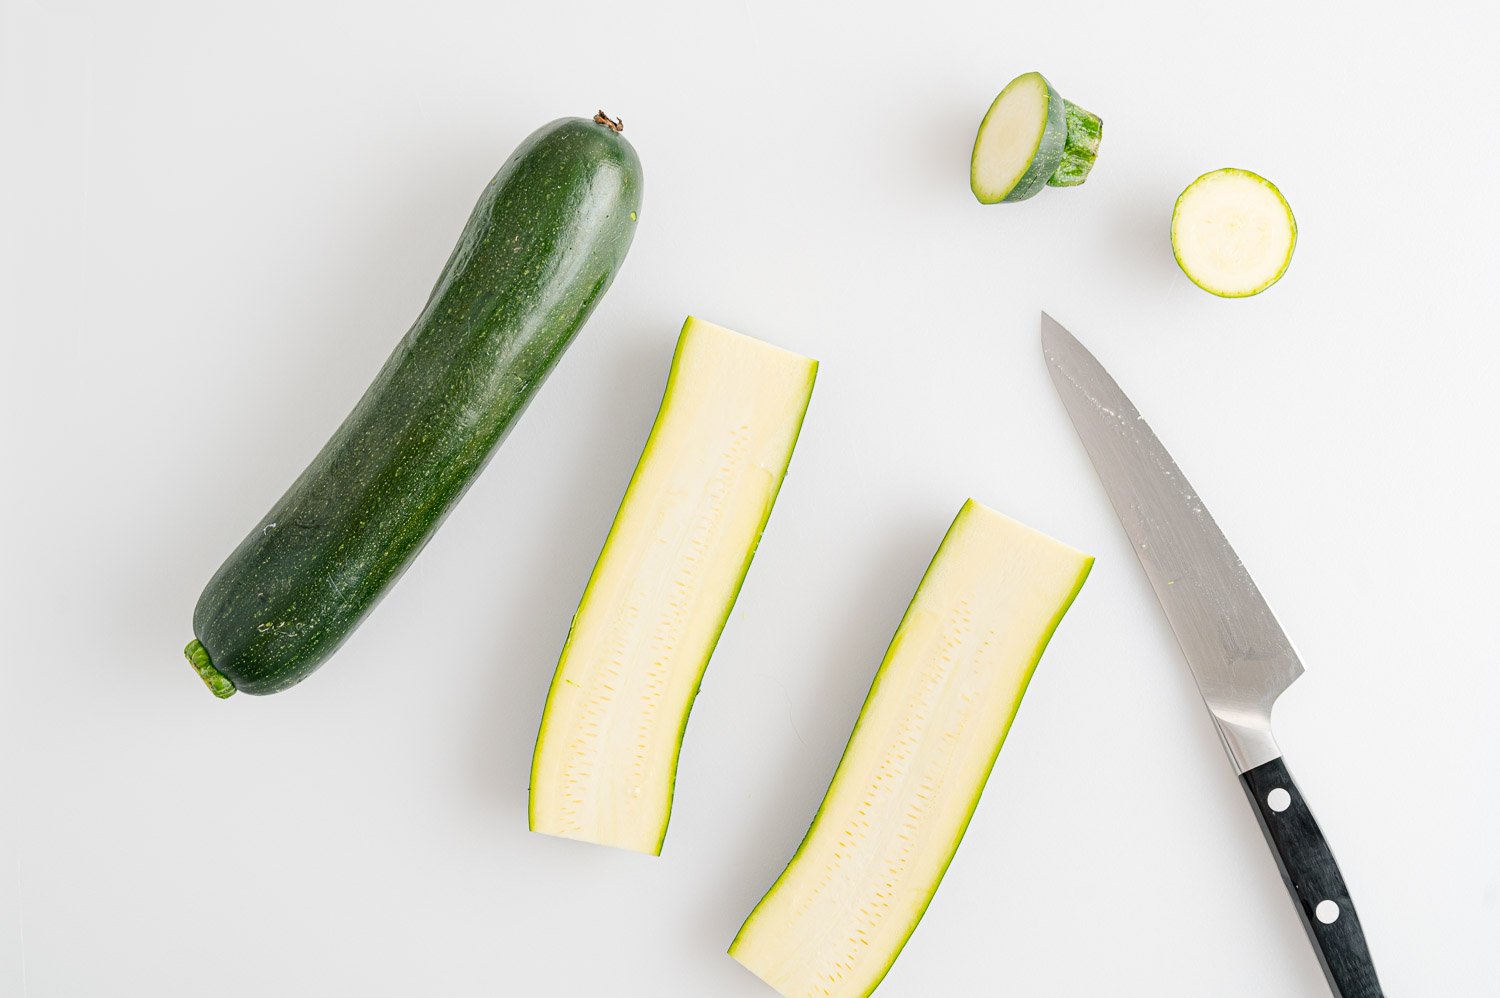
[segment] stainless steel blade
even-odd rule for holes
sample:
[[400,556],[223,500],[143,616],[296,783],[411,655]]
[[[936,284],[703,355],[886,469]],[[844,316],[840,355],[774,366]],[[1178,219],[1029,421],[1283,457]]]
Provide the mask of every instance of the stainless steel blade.
[[1085,347],[1045,312],[1041,318],[1042,345],[1052,379],[1170,623],[1232,760],[1241,773],[1281,756],[1271,733],[1270,716],[1275,699],[1304,671],[1298,655],[1242,563],[1166,449],[1120,387]]

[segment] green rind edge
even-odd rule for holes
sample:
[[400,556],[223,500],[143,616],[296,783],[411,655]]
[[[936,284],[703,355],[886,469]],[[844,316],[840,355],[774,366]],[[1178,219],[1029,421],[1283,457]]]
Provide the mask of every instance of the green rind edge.
[[1084,183],[1096,160],[1102,137],[1102,118],[1064,99],[1066,130],[1065,142],[1061,161],[1047,181],[1047,186],[1070,187]]
[[234,695],[236,691],[235,683],[213,666],[208,651],[198,639],[194,637],[184,649],[185,656],[208,688],[217,698],[226,699]]
[[[818,360],[807,358],[809,367],[807,383],[787,454],[752,541],[712,637],[698,666],[693,693],[684,705],[674,745],[668,789],[659,835],[651,855],[660,857],[675,801],[675,780],[687,724],[708,665],[741,590],[789,467],[804,422],[819,367]],[[537,781],[537,765],[548,730],[554,691],[561,680],[574,626],[589,601],[599,572],[608,559],[614,534],[613,520],[604,545],[591,573],[574,616],[549,689],[534,749],[528,789],[528,830],[535,831],[535,798],[533,790]],[[660,406],[639,459],[616,512],[617,522],[648,458],[652,455],[658,431],[671,407],[687,333],[698,320],[690,315],[685,322],[675,348]]]
[[[1041,73],[1023,73],[1008,83],[994,99],[981,121],[971,155],[971,190],[981,203],[987,204],[1019,202],[1033,197],[1047,185],[1047,180],[1057,169],[1062,159],[1066,135],[1064,101]],[[991,115],[1009,90],[1024,78],[1036,75],[1046,87],[1048,102],[1047,116],[1032,153],[1030,164],[1013,185],[1001,195],[981,192],[977,184],[977,163],[980,140]]]
[[[887,975],[924,916],[944,877],[966,832],[1032,677],[1046,647],[1089,576],[1095,561],[1094,556],[1084,555],[1077,578],[1043,633],[1034,651],[1031,662],[1017,687],[1015,698],[994,752],[976,789],[949,849],[947,860],[943,864],[927,898],[891,952],[889,959],[859,998],[869,998]],[[864,718],[865,710],[877,691],[896,645],[894,637],[873,680],[827,791],[801,842],[781,873],[747,917],[726,951],[735,958],[737,947],[766,901],[777,891],[792,869],[811,837],[837,781],[837,776]],[[967,512],[978,503],[972,498],[966,501],[944,535],[894,634],[900,635],[907,617],[920,595],[927,575],[942,556],[945,545]]]
[[[1241,168],[1225,167],[1206,172],[1187,185],[1174,202],[1170,235],[1174,259],[1182,272],[1196,286],[1209,293],[1221,298],[1232,299],[1252,297],[1263,292],[1280,280],[1289,267],[1298,239],[1298,227],[1295,216],[1288,202],[1277,186],[1266,178],[1252,171]],[[1285,210],[1290,224],[1291,241],[1281,266],[1270,278],[1254,289],[1243,291],[1225,291],[1213,288],[1200,282],[1183,262],[1177,247],[1176,228],[1179,209],[1186,197],[1199,182],[1219,174],[1231,174],[1249,177],[1267,187],[1274,193]]]

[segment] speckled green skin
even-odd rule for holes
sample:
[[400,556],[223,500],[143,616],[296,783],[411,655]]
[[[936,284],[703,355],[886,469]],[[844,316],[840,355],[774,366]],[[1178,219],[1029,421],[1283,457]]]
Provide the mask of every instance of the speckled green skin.
[[216,694],[268,694],[287,689],[308,676],[339,647],[404,570],[476,476],[575,336],[619,269],[633,237],[643,189],[640,163],[630,143],[608,127],[582,118],[556,120],[528,136],[485,189],[424,309],[357,405],[315,459],[214,575],[198,601],[192,624],[203,655],[189,658]]
[[1064,114],[1066,125],[1066,134],[1061,161],[1047,181],[1048,186],[1062,187],[1075,186],[1084,183],[1096,159],[1102,136],[1102,118],[1064,99]]

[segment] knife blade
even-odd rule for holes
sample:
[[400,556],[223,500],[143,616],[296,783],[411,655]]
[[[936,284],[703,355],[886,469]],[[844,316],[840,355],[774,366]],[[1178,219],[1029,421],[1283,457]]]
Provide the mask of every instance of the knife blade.
[[1183,473],[1132,402],[1094,356],[1073,335],[1043,311],[1040,337],[1050,376],[1160,603],[1267,839],[1334,994],[1344,998],[1378,998],[1382,993],[1361,927],[1333,855],[1284,764],[1270,725],[1274,701],[1304,672],[1301,660],[1242,562]]

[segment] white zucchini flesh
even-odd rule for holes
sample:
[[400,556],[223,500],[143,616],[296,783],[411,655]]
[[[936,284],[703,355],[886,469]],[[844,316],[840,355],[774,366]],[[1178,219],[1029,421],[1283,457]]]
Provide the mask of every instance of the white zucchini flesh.
[[547,698],[532,764],[529,825],[533,831],[659,855],[671,811],[678,755],[691,703],[745,576],[791,458],[815,378],[817,362],[690,316],[680,335],[660,411],[577,611]]
[[1172,216],[1171,235],[1174,255],[1183,272],[1201,288],[1221,297],[1246,297],[1260,293],[1280,279],[1290,263],[1297,237],[1297,226],[1289,205],[1273,183],[1247,170],[1228,168],[1205,173],[1190,184],[1177,199]]
[[971,157],[971,189],[982,204],[1024,200],[1039,192],[1062,161],[1066,132],[1064,103],[1040,73],[1030,72],[1013,79],[995,99],[981,122]]
[[787,998],[851,998],[870,994],[888,971],[926,909],[963,836],[1042,651],[1085,580],[1094,559],[971,500],[960,511],[923,578],[882,662],[832,782],[807,834],[788,866],[750,915],[729,949],[731,955]]

